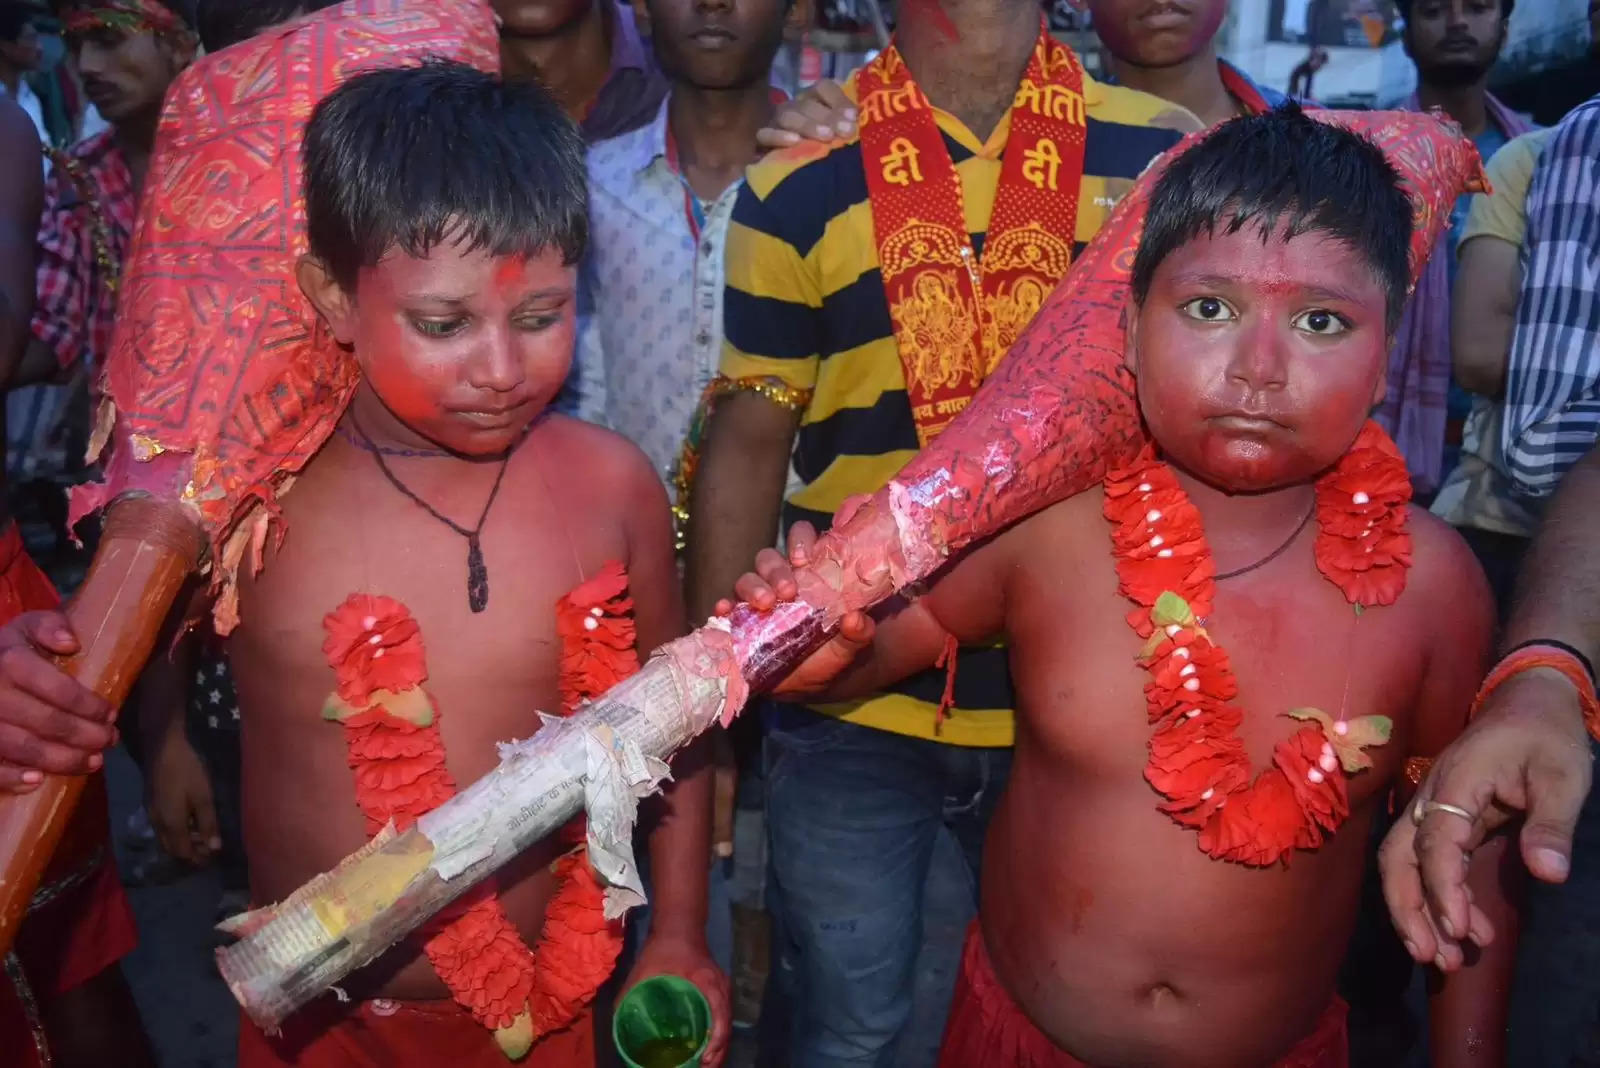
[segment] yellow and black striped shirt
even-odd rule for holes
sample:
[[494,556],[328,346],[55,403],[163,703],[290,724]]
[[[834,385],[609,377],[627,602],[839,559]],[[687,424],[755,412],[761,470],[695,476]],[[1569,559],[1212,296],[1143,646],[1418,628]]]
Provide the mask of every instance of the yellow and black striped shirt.
[[[725,338],[720,373],[731,377],[770,376],[813,393],[794,444],[794,469],[803,485],[784,502],[784,527],[805,518],[824,530],[844,497],[880,489],[917,450],[917,437],[881,277],[859,139],[828,145],[808,143],[771,155],[751,168],[735,207],[726,247]],[[1076,227],[1076,253],[1098,231],[1116,202],[1150,161],[1199,124],[1188,113],[1152,96],[1086,78],[1087,140]],[[1012,696],[1005,652],[999,647],[961,651],[953,709],[936,737],[958,745],[1003,746],[1013,743]],[[999,181],[1011,116],[1004,117],[985,143],[980,143],[958,118],[935,108],[935,118],[961,182],[967,226],[980,256]],[[819,709],[878,729],[934,738],[935,708],[944,688],[944,671],[922,672],[877,698]],[[855,98],[855,78],[844,87]]]

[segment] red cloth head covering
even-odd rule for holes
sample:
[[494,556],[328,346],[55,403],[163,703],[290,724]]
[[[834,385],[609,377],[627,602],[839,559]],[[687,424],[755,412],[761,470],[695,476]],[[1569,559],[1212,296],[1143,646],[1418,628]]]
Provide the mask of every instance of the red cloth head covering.
[[79,34],[106,28],[133,34],[151,32],[171,39],[178,44],[192,47],[198,45],[198,38],[193,29],[168,6],[155,0],[77,0],[63,5],[62,14],[64,27],[68,34]]
[[[1131,378],[1123,364],[1130,275],[1151,191],[1165,164],[1207,135],[1192,133],[1140,178],[963,413],[935,442],[915,456],[893,481],[906,489],[898,516],[902,531],[915,531],[921,552],[934,559],[1103,480],[1109,469],[1127,463],[1144,443]],[[1414,225],[1408,254],[1414,288],[1460,193],[1485,189],[1479,153],[1457,124],[1437,114],[1406,112],[1349,112],[1317,110],[1305,114],[1364,135],[1380,147],[1400,175],[1413,204]]]
[[184,501],[210,536],[220,626],[225,633],[234,620],[233,581],[247,544],[262,545],[275,496],[328,437],[357,382],[356,363],[321,330],[293,275],[296,260],[306,249],[300,154],[304,127],[318,101],[353,73],[437,57],[498,71],[497,25],[485,0],[350,0],[201,59],[180,76],[168,94],[129,259],[106,376],[107,400],[99,414],[91,454],[112,443],[105,482],[74,491],[71,521],[131,490]]

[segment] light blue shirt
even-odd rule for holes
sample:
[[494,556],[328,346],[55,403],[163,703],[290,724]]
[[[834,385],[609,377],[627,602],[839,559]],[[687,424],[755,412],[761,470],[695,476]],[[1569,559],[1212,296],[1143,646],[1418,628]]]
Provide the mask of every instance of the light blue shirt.
[[[725,247],[729,221],[741,182],[735,182],[713,202],[697,204],[667,160],[667,102],[663,101],[653,122],[639,129],[592,145],[587,155],[590,192],[590,243],[579,277],[579,332],[572,378],[577,393],[572,403],[578,416],[608,426],[640,446],[669,487],[698,399],[716,373],[721,350]],[[690,226],[691,213],[703,217],[698,242]]]

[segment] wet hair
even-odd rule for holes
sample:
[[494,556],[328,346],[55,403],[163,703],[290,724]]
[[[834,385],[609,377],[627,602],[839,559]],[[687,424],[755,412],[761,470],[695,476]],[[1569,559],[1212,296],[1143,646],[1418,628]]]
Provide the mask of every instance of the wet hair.
[[198,0],[196,16],[198,33],[206,52],[212,53],[251,38],[267,28],[311,12],[330,6],[339,0]]
[[15,43],[20,39],[25,29],[41,16],[42,12],[32,5],[15,0],[0,1],[0,42]]
[[1316,232],[1342,241],[1362,257],[1386,289],[1388,330],[1397,328],[1409,286],[1408,251],[1413,222],[1412,204],[1395,169],[1376,145],[1359,134],[1310,118],[1291,102],[1267,113],[1229,120],[1172,162],[1153,189],[1131,280],[1135,301],[1143,304],[1157,268],[1171,253],[1203,234],[1234,233],[1252,224],[1266,236],[1286,224],[1285,238]]
[[[1394,0],[1394,5],[1401,18],[1409,25],[1411,21],[1411,14],[1415,0]],[[1501,14],[1502,19],[1509,19],[1512,15],[1515,5],[1515,0],[1500,0]]]
[[422,65],[360,74],[329,94],[314,111],[304,138],[304,177],[309,247],[341,287],[352,292],[359,269],[376,265],[392,248],[420,258],[442,243],[465,241],[469,250],[533,256],[553,248],[569,266],[582,258],[588,236],[585,148],[577,128],[546,90],[528,82],[511,84],[458,62],[430,61]]

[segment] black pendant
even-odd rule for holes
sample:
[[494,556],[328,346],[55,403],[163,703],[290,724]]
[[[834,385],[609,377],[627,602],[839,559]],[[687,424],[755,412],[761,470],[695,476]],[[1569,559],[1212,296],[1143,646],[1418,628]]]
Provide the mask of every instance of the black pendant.
[[467,572],[468,571],[467,583],[469,607],[473,613],[481,613],[487,609],[489,591],[487,570],[478,536],[473,534],[468,540]]

